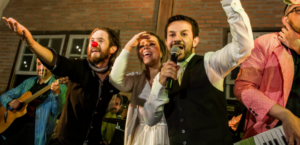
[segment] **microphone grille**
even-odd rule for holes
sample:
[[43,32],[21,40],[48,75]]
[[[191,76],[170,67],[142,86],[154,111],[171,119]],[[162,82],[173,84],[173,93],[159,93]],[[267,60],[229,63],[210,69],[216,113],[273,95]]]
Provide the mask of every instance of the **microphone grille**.
[[171,49],[171,54],[176,53],[178,53],[179,55],[180,51],[180,48],[177,46],[173,46]]

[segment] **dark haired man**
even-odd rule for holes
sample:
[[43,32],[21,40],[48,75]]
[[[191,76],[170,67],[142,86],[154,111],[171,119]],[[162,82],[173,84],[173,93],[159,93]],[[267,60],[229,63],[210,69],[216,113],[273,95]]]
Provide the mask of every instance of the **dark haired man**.
[[250,57],[241,65],[241,68],[234,87],[234,93],[238,100],[242,102],[246,106],[248,110],[245,122],[244,139],[248,138],[276,127],[282,125],[286,137],[286,141],[291,145],[295,143],[300,144],[300,80],[300,72],[299,68],[300,52],[300,4],[298,0],[298,4],[292,3],[297,1],[293,0],[289,2],[284,11],[284,16],[282,17],[282,21],[285,26],[280,33],[272,33],[261,36],[255,40],[255,46]]
[[113,95],[120,92],[110,84],[108,76],[111,65],[117,51],[120,47],[120,44],[118,34],[114,31],[108,28],[96,28],[90,35],[89,40],[89,44],[87,51],[88,58],[80,60],[78,59],[68,59],[59,55],[52,49],[48,49],[42,46],[35,41],[29,31],[15,20],[11,18],[7,19],[4,16],[3,19],[8,27],[16,33],[37,56],[52,72],[54,74],[58,76],[69,76],[68,89],[66,97],[66,103],[64,107],[59,121],[55,131],[55,139],[49,144],[77,145],[88,144],[102,144],[101,127],[102,118],[104,117],[106,109]]
[[165,29],[166,37],[166,44],[169,50],[176,45],[180,48],[180,54],[178,58],[179,71],[177,72],[178,67],[174,62],[168,61],[162,68],[159,81],[162,86],[166,86],[166,80],[168,77],[176,80],[173,85],[173,89],[169,91],[164,91],[164,87],[162,87],[161,95],[155,100],[147,100],[150,106],[147,110],[152,110],[153,118],[148,121],[149,125],[153,125],[161,119],[163,110],[167,120],[169,137],[171,145],[183,144],[202,145],[232,145],[231,135],[228,126],[226,100],[223,94],[223,80],[228,73],[242,62],[249,56],[254,45],[253,40],[253,36],[248,16],[243,9],[239,0],[223,0],[221,2],[228,18],[233,38],[233,42],[227,45],[223,48],[215,52],[209,52],[202,56],[195,55],[195,49],[199,41],[198,35],[199,31],[198,25],[196,21],[189,17],[181,15],[172,16],[168,21]]

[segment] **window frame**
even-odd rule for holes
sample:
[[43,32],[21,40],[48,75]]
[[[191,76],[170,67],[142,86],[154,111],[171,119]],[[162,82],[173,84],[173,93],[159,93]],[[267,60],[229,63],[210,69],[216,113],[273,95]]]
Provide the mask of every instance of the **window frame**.
[[[66,30],[68,31],[63,30],[61,31],[31,31],[32,36],[45,35],[65,35],[65,40],[64,38],[63,46],[60,53],[61,56],[66,56],[67,49],[69,44],[69,37],[72,35],[90,35],[92,31],[93,30]],[[14,60],[12,68],[6,90],[7,91],[11,89],[15,86],[16,78],[17,75],[33,75],[29,73],[17,73],[18,68],[19,70],[21,60],[19,59],[22,59],[21,55],[23,54],[19,53],[25,51],[25,48],[23,48],[25,44],[20,40],[19,41],[17,51],[16,51]],[[120,38],[121,32],[120,34],[120,29],[114,29],[118,34]],[[34,74],[35,76],[35,73]]]
[[[25,42],[21,41],[21,48],[19,52],[18,57],[19,57],[17,61],[15,75],[35,75],[36,73],[36,71],[34,70],[32,70],[34,66],[34,61],[36,58],[35,54],[24,54],[25,50],[26,50],[26,46]],[[59,53],[61,56],[63,48],[65,41],[66,35],[59,34],[61,35],[33,35],[33,38],[38,40],[37,41],[39,44],[40,39],[49,39],[48,46],[46,47],[50,47],[51,45],[52,39],[62,38],[62,43],[60,47],[60,51]],[[21,63],[23,56],[33,56],[30,67],[29,71],[21,71],[20,68]]]
[[[70,34],[67,47],[65,57],[67,58],[74,57],[81,58],[85,58],[88,56],[84,54],[84,51],[87,51],[87,48],[85,48],[87,42],[88,43],[89,43],[88,40],[89,42],[88,38],[89,40],[89,35],[82,35]],[[78,39],[76,38],[80,39],[84,39],[82,50],[80,55],[71,54],[70,56],[70,54],[71,48],[73,44],[72,44],[74,39]]]

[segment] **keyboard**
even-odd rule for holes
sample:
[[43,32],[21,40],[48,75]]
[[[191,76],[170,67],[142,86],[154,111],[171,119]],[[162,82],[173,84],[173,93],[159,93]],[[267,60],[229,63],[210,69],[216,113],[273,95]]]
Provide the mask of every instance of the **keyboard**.
[[282,125],[277,127],[259,134],[241,141],[234,143],[234,145],[288,145],[288,143],[286,141],[285,133],[284,133]]

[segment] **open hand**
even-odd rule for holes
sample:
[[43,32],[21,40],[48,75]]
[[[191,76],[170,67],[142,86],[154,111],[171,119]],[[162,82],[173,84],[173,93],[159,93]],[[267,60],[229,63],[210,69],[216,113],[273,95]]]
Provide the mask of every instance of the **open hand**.
[[16,19],[10,18],[2,17],[3,20],[8,27],[23,41],[25,41],[26,45],[29,47],[31,47],[35,41],[34,40],[31,34],[28,30],[27,28],[26,28],[15,20]]
[[134,47],[136,47],[141,39],[150,39],[150,34],[146,34],[148,33],[145,31],[143,32],[141,32],[135,35],[134,36],[126,45],[124,49],[127,49],[129,51]]

